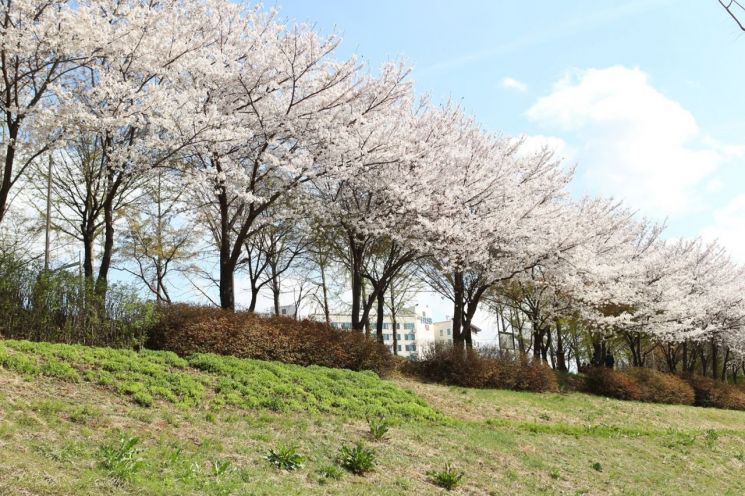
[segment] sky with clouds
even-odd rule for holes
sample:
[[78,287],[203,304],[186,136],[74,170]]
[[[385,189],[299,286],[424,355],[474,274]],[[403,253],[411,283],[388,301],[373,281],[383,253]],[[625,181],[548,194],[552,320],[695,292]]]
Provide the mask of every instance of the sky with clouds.
[[523,2],[410,0],[342,1],[281,0],[276,5],[282,17],[313,23],[323,32],[339,34],[343,38],[342,53],[356,53],[374,67],[390,60],[402,59],[412,66],[419,93],[430,93],[437,100],[455,99],[489,128],[551,144],[578,171],[574,187],[577,194],[590,193],[622,197],[642,215],[668,220],[670,237],[703,235],[720,238],[740,260],[745,261],[745,153],[745,68],[740,62],[745,51],[745,37],[716,0],[552,1]]
[[624,199],[642,215],[668,221],[668,236],[719,238],[740,260],[745,260],[745,66],[741,62],[745,49],[745,36],[716,0],[562,1],[537,0],[529,3],[482,0],[441,1],[437,0],[282,0],[275,4],[283,18],[309,22],[325,33],[338,33],[343,39],[342,54],[357,53],[374,68],[387,61],[402,59],[411,65],[419,93],[429,93],[436,101],[457,100],[488,128],[554,146],[567,163],[576,166],[575,192],[608,195]]

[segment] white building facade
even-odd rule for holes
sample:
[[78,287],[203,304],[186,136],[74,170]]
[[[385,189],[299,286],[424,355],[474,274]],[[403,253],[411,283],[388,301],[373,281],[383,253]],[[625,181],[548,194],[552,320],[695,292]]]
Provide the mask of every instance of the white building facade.
[[[429,308],[417,306],[399,311],[396,315],[396,329],[393,328],[393,320],[390,315],[384,315],[383,324],[383,333],[384,343],[392,353],[405,358],[416,359],[422,357],[424,352],[435,342],[435,333]],[[338,329],[352,330],[351,316],[346,314],[330,314],[331,326]],[[371,330],[371,338],[375,337],[376,314],[371,314],[369,318]],[[324,320],[322,315],[313,315],[314,320]],[[394,350],[394,332],[396,336],[396,350]]]

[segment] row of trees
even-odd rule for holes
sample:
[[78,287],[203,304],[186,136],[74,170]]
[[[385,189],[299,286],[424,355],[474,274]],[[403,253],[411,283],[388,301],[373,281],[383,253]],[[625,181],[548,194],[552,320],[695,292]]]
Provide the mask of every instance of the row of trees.
[[623,342],[634,365],[643,365],[661,349],[670,369],[706,367],[705,361],[739,365],[745,343],[745,305],[742,300],[743,270],[719,245],[701,240],[669,240],[662,238],[663,226],[637,217],[618,201],[593,198],[574,199],[566,192],[573,173],[548,149],[486,130],[454,104],[438,105],[416,96],[405,66],[391,63],[374,73],[354,58],[339,58],[337,37],[324,37],[308,26],[282,24],[274,13],[221,0],[3,0],[0,4],[0,105],[3,114],[0,186],[0,226],[8,230],[20,214],[9,210],[12,199],[43,212],[49,198],[49,218],[61,248],[71,241],[82,247],[83,278],[98,296],[105,297],[114,263],[142,281],[159,302],[170,303],[169,280],[177,270],[203,274],[218,287],[216,302],[225,309],[235,309],[235,274],[245,274],[252,294],[249,310],[255,310],[258,295],[268,287],[278,312],[283,280],[294,279],[295,300],[313,297],[328,320],[340,273],[349,276],[351,326],[361,332],[377,314],[376,337],[381,340],[384,308],[396,309],[422,281],[452,302],[454,345],[472,347],[473,318],[481,307],[492,309],[516,336],[521,349],[563,370],[582,353],[602,354],[609,342]]

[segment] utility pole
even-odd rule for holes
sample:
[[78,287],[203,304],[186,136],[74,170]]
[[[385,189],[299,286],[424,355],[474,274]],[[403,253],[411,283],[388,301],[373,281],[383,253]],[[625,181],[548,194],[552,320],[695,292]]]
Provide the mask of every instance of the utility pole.
[[50,152],[49,156],[48,163],[46,209],[45,230],[45,241],[44,264],[44,270],[45,274],[49,270],[50,254],[50,228],[51,206],[52,173],[52,155]]

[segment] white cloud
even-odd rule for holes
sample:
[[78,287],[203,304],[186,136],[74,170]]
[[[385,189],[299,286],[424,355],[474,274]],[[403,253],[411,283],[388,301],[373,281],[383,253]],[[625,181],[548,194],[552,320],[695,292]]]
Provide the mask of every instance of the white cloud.
[[712,225],[705,229],[702,234],[704,238],[711,240],[718,239],[721,244],[726,247],[733,256],[741,262],[745,262],[745,193],[733,198],[727,205],[720,209],[716,210],[713,214],[714,221]]
[[509,77],[504,77],[501,81],[501,85],[503,88],[520,92],[526,92],[528,89],[527,85],[523,82],[513,78]]
[[700,202],[701,191],[719,165],[723,153],[722,146],[707,140],[689,111],[654,88],[642,70],[617,66],[608,68],[577,71],[561,79],[554,87],[552,93],[539,99],[528,111],[527,117],[540,125],[566,132],[567,141],[577,143],[576,156],[579,166],[579,178],[590,191],[627,199],[630,205],[658,217],[694,210]]

